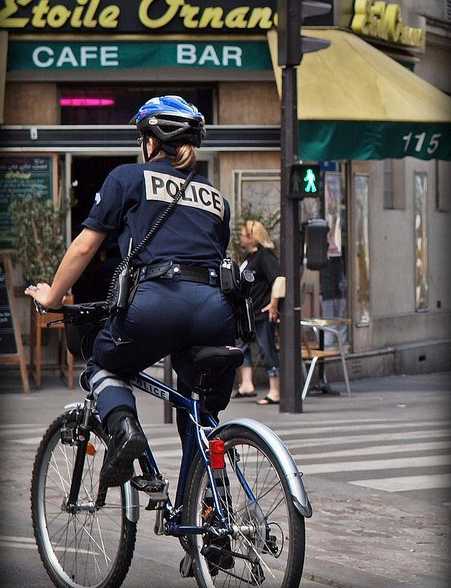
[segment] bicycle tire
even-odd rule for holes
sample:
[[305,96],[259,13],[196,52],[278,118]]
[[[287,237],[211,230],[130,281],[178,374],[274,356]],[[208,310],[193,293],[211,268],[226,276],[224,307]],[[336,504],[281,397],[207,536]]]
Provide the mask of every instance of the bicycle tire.
[[[77,539],[77,525],[71,517],[77,517],[80,513],[70,514],[60,506],[61,514],[52,514],[54,518],[51,522],[49,512],[50,508],[58,509],[58,502],[53,500],[53,485],[48,492],[46,483],[50,478],[50,470],[58,468],[59,450],[54,456],[53,451],[58,447],[66,463],[66,469],[60,477],[62,495],[67,493],[71,478],[70,468],[74,461],[66,458],[63,449],[67,446],[61,443],[61,428],[76,425],[75,415],[61,415],[49,426],[39,446],[34,463],[31,486],[31,510],[34,533],[41,560],[54,585],[60,588],[117,588],[123,583],[130,566],[136,541],[137,523],[127,519],[125,512],[127,499],[123,488],[108,489],[107,500],[121,500],[118,504],[108,502],[92,515],[92,523],[88,531],[89,523],[84,527],[89,515],[81,512],[80,520],[85,515],[85,520],[78,532],[80,537],[89,536],[88,548],[84,549],[83,539]],[[100,577],[93,581],[87,579],[88,573],[88,563],[84,572],[84,578],[77,578],[78,557],[93,555],[94,569],[101,568],[95,554],[98,548],[103,550],[98,559],[111,559],[111,565],[104,577]],[[97,512],[102,514],[102,508],[107,508],[109,517],[113,517],[114,529],[118,534],[117,549],[111,558],[107,551],[108,547],[104,542]],[[94,465],[86,483],[87,468],[91,467],[86,456],[85,461],[79,498],[83,494],[90,496],[87,487],[90,477],[92,489],[91,497],[94,501],[97,495],[98,479],[94,477]],[[53,545],[52,536],[56,543],[60,533],[51,535],[49,525],[67,514],[65,546]],[[105,448],[107,437],[99,422],[92,418],[91,429],[91,445],[97,451],[95,443],[99,442]],[[75,526],[75,549],[68,544],[68,525]],[[75,561],[75,569],[67,569],[66,558],[71,559]],[[101,451],[99,451],[99,467],[104,460],[100,461]],[[95,517],[97,530],[93,530]],[[115,494],[111,495],[110,490],[116,490]],[[93,536],[98,532],[98,540]],[[93,462],[98,453],[94,453]],[[47,508],[47,501],[51,506]]]
[[[261,531],[256,532],[254,537],[246,543],[240,537],[231,539],[230,548],[232,552],[244,554],[243,547],[258,562],[263,573],[263,580],[250,564],[246,564],[248,573],[247,578],[239,571],[246,565],[238,558],[234,558],[233,568],[226,570],[212,566],[201,552],[205,544],[205,536],[190,536],[190,549],[194,562],[193,569],[198,585],[202,588],[211,588],[224,585],[231,588],[250,584],[274,588],[299,588],[302,576],[305,553],[305,528],[304,519],[294,506],[285,477],[271,449],[264,439],[246,427],[235,425],[225,428],[219,435],[225,443],[226,457],[226,469],[230,486],[228,492],[231,499],[221,500],[225,512],[235,524],[243,524],[245,517],[248,524]],[[262,499],[258,501],[258,508],[248,502],[248,506],[242,507],[246,500],[244,495],[240,498],[239,482],[229,455],[234,455],[232,448],[245,458],[241,462],[240,469],[255,492],[259,492],[258,482],[252,481],[246,469],[249,457],[249,472],[252,468],[253,459],[257,459],[256,471],[264,459],[277,478],[286,507],[287,525],[288,533],[282,538],[282,532],[273,544],[278,546],[280,553],[276,558],[274,554],[269,552],[266,540],[269,522],[270,534],[279,535],[276,523],[267,518],[264,510],[270,495],[260,491]],[[206,468],[199,454],[192,464],[185,499],[184,520],[185,524],[198,525],[205,521],[204,516],[199,513],[205,509],[204,493],[207,486]],[[277,561],[277,570],[271,570],[275,577],[271,577],[265,565],[280,558],[282,553],[286,548],[283,563]],[[263,486],[272,482],[267,473]],[[229,573],[235,573],[239,578],[232,577]],[[271,517],[276,516],[268,511]],[[242,514],[244,508],[248,510]],[[261,537],[265,531],[265,538]]]

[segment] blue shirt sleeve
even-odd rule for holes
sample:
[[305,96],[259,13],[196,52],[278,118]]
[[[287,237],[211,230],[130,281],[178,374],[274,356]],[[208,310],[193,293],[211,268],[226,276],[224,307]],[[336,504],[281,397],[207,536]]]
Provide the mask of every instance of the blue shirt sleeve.
[[120,229],[123,221],[124,201],[124,191],[120,182],[110,173],[105,180],[99,192],[96,193],[94,203],[88,216],[82,224],[84,227],[101,232],[109,233]]

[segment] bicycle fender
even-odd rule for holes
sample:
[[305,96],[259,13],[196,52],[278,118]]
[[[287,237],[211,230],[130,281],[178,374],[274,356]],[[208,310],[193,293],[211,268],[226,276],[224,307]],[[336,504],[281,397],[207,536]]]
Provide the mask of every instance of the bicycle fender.
[[[137,489],[133,487],[129,481],[124,484],[124,490],[126,502],[127,505],[125,511],[126,517],[130,522],[135,523],[138,521],[140,511],[139,494]],[[65,406],[63,411],[67,414],[84,409],[83,408],[83,403],[79,402],[75,402]],[[97,413],[93,413],[94,417],[101,421]]]
[[240,426],[246,428],[259,437],[270,447],[277,462],[284,474],[289,487],[294,506],[303,517],[310,518],[312,515],[312,508],[302,480],[303,474],[299,471],[295,462],[282,440],[268,427],[262,423],[253,419],[243,418],[228,421],[219,425],[209,433],[208,437],[213,437],[229,427],[234,426]]

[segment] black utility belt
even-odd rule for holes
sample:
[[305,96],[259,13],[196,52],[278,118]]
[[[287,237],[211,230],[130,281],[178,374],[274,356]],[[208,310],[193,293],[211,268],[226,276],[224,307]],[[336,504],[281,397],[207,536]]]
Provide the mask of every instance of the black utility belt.
[[216,270],[209,268],[184,265],[172,262],[163,262],[165,263],[151,265],[142,267],[140,271],[140,282],[156,279],[170,279],[182,281],[187,281],[211,285],[212,286],[219,286],[219,278]]

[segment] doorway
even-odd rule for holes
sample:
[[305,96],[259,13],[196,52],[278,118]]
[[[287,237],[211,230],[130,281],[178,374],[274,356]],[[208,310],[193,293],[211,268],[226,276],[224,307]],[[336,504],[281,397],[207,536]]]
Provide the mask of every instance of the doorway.
[[[94,201],[94,196],[100,189],[109,172],[119,165],[127,163],[136,163],[137,156],[73,156],[71,168],[71,225],[72,229],[71,236],[72,240],[82,231],[82,223],[87,217]],[[105,299],[110,281],[115,268],[121,260],[120,252],[114,237],[108,237],[73,288],[75,302],[80,303]]]

